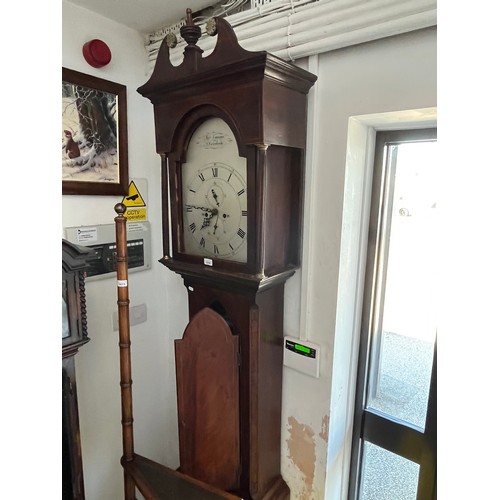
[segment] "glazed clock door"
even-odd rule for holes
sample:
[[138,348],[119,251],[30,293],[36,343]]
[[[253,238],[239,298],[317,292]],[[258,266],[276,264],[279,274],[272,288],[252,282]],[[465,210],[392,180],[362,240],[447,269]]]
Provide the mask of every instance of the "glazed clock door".
[[221,259],[241,263],[247,262],[248,207],[247,202],[247,158],[239,156],[237,143],[231,129],[221,118],[214,117],[206,120],[196,129],[189,143],[185,162],[182,166],[183,228],[183,240],[184,250],[187,254]]

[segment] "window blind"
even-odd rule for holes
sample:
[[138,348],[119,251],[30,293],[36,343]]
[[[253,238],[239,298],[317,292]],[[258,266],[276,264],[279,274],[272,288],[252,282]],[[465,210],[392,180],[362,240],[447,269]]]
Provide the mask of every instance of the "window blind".
[[[437,25],[437,0],[274,0],[242,12],[224,17],[234,28],[240,44],[245,49],[253,51],[265,50],[283,59],[293,61],[300,58],[395,35]],[[160,45],[168,31],[178,31],[180,24],[175,27],[166,27],[148,35],[146,43],[148,58],[148,73],[152,72]],[[215,47],[216,37],[207,36],[202,25],[202,35],[197,45],[204,50],[204,56],[208,55]],[[172,64],[177,65],[182,62],[185,43],[178,35],[179,44],[170,53]]]

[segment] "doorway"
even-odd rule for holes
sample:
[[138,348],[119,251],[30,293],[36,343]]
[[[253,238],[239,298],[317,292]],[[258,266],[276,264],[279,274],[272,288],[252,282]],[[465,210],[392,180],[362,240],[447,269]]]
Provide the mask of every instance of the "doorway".
[[435,303],[437,214],[438,201],[436,128],[409,131],[378,132],[376,138],[365,280],[362,313],[349,488],[349,500],[431,500],[436,498],[436,417],[437,325]]

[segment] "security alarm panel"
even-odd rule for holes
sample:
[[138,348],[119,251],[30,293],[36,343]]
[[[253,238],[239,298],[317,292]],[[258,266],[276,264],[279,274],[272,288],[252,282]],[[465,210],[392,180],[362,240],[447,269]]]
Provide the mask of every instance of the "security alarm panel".
[[291,368],[316,378],[319,378],[319,366],[320,346],[316,344],[306,341],[287,336],[284,336],[284,366]]
[[[89,266],[86,271],[86,280],[90,281],[116,276],[116,229],[114,224],[72,227],[65,228],[66,239],[75,244],[92,248],[96,251],[93,258],[88,259]],[[129,273],[151,269],[151,248],[150,225],[148,221],[127,223],[127,246],[128,268]]]

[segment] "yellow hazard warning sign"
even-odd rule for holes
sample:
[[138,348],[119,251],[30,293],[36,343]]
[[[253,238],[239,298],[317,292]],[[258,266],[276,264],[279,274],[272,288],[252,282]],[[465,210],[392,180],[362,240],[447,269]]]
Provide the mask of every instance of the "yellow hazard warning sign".
[[147,215],[146,208],[136,208],[138,209],[128,207],[124,215],[126,218],[128,223],[129,222],[146,221],[147,219]]
[[135,183],[132,180],[129,185],[128,195],[124,195],[122,202],[126,207],[145,207],[146,203],[139,192]]
[[145,201],[141,195],[134,181],[131,181],[129,185],[128,194],[123,197],[122,202],[127,208],[127,209],[124,215],[127,219],[127,222],[131,222],[144,221],[147,219],[147,212],[146,205]]

